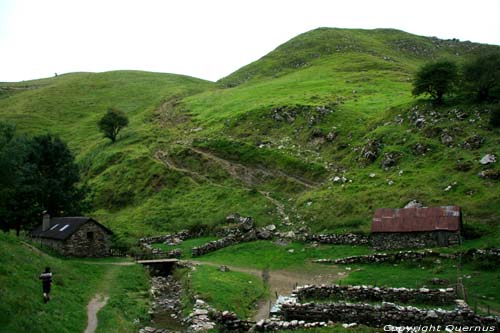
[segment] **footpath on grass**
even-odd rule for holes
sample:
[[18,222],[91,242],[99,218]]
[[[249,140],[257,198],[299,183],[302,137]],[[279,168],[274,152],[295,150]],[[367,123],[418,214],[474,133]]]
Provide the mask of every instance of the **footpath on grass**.
[[315,284],[319,285],[324,284],[329,284],[335,281],[346,277],[346,273],[342,270],[335,267],[310,264],[307,268],[301,267],[297,269],[261,270],[251,268],[228,265],[207,261],[196,261],[190,260],[191,263],[198,265],[205,265],[215,267],[225,266],[230,270],[243,273],[251,274],[263,279],[271,294],[271,299],[262,299],[258,304],[257,312],[253,319],[256,321],[269,318],[269,314],[271,306],[271,302],[275,301],[278,295],[290,295],[294,289],[298,285]]

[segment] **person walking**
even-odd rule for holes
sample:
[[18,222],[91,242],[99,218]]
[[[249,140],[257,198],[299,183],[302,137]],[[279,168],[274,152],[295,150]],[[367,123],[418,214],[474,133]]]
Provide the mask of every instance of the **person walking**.
[[39,279],[42,280],[43,297],[44,303],[47,303],[50,299],[50,295],[52,279],[52,274],[50,270],[50,267],[46,267],[44,272],[40,275]]

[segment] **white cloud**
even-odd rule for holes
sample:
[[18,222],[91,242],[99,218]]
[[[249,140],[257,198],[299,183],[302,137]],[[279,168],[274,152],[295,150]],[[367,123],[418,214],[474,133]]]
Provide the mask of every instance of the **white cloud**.
[[44,1],[28,0],[6,1],[0,0],[0,81],[12,81],[50,76],[56,72],[61,73],[77,71],[103,71],[119,69],[134,69],[185,74],[212,80],[216,80],[246,64],[259,58],[279,45],[298,34],[321,26],[351,28],[394,28],[423,35],[500,44],[500,6],[497,0],[467,1],[431,1],[313,0],[303,1],[287,0],[255,0],[251,1],[235,0],[171,0],[165,1],[99,0],[48,0]]

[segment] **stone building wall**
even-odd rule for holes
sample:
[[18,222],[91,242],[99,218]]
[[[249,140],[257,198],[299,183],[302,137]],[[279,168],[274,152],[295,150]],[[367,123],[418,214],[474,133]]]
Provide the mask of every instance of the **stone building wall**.
[[[37,243],[39,241],[44,245],[53,249],[64,256],[85,257],[102,257],[109,256],[110,252],[110,236],[102,227],[91,221],[89,221],[80,227],[75,233],[65,240],[59,240],[43,238],[36,239]],[[89,240],[88,233],[93,233],[93,238]]]
[[[102,227],[91,221],[82,226],[64,242],[64,254],[69,256],[82,257],[103,257],[109,255],[110,245],[110,236]],[[87,233],[93,233],[93,237],[89,238]]]
[[60,240],[49,239],[43,238],[35,238],[34,241],[52,249],[59,253],[64,255],[65,247],[64,241]]
[[435,247],[457,245],[460,243],[460,235],[454,232],[442,231],[435,231],[431,232],[390,232],[384,233],[380,232],[371,234],[370,239],[370,245],[376,249],[390,249],[413,248]]

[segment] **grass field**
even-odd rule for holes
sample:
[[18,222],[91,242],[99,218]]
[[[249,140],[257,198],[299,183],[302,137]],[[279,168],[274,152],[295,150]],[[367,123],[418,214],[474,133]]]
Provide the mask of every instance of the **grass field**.
[[[68,260],[51,257],[23,244],[15,237],[0,232],[0,293],[2,297],[0,304],[0,332],[82,332],[87,324],[87,304],[96,293],[105,293],[110,296],[109,303],[99,314],[100,332],[136,332],[140,323],[148,319],[148,277],[141,266],[112,266],[101,260]],[[47,265],[53,271],[52,299],[47,304],[43,304],[41,284],[38,277]],[[134,319],[139,320],[135,324]]]

